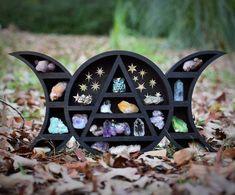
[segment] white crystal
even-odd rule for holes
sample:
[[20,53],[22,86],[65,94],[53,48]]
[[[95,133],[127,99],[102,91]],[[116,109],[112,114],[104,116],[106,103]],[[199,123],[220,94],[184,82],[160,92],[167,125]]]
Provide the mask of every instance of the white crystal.
[[145,129],[144,122],[139,118],[137,118],[134,122],[134,136],[144,136],[145,134]]

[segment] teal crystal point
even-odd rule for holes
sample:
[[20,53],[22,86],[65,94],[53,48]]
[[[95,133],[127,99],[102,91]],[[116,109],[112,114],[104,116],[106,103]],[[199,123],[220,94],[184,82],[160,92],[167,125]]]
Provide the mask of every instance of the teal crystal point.
[[184,85],[182,81],[181,80],[177,80],[174,84],[174,101],[184,101]]
[[68,133],[68,129],[64,124],[61,119],[55,117],[51,117],[50,120],[50,124],[48,130],[49,133],[54,134],[61,134]]

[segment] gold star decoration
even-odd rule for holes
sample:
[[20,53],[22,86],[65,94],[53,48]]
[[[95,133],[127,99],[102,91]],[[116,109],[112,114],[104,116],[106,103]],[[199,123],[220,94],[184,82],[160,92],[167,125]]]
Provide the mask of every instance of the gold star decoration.
[[77,92],[76,96],[73,96],[73,97],[75,100],[76,103],[78,101],[80,97],[78,93]]
[[86,91],[87,89],[87,85],[85,84],[79,84],[80,90],[82,91]]
[[102,67],[97,67],[96,74],[100,76],[98,77],[100,77],[105,73]]
[[136,83],[138,80],[138,76],[134,76],[133,79]]
[[152,88],[156,85],[156,81],[153,79],[152,78],[149,82],[149,86]]
[[86,80],[87,80],[89,84],[90,80],[92,80],[92,73],[91,75],[89,71],[85,76],[86,76]]
[[142,69],[139,73],[141,76],[142,78],[142,80],[144,76],[147,72]]
[[145,88],[146,89],[143,82],[142,84],[138,83],[138,87],[135,89],[139,89],[142,94],[142,92]]
[[100,84],[99,83],[95,81],[96,82],[93,82],[91,86],[93,86],[91,88],[95,91],[96,91],[100,88]]
[[133,74],[136,70],[137,72],[136,67],[136,65],[135,67],[132,63],[129,67],[128,65],[129,70],[128,68],[128,72],[131,72]]

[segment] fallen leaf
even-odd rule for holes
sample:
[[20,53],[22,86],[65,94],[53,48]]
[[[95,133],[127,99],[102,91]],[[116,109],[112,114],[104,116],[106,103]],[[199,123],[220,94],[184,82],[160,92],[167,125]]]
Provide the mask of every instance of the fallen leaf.
[[143,155],[145,156],[150,155],[148,156],[159,157],[166,157],[167,153],[167,150],[166,149],[162,149],[160,150],[156,150],[145,152],[140,156],[144,156]]
[[173,157],[175,162],[178,165],[176,166],[181,166],[187,163],[191,160],[192,160],[194,154],[194,150],[191,148],[184,148],[186,149],[182,149],[174,153]]
[[134,181],[140,178],[140,176],[137,171],[137,168],[133,168],[130,167],[126,168],[112,168],[108,173],[104,173],[98,176],[100,182],[101,181],[106,181],[115,177],[120,176],[121,176],[131,181]]
[[223,158],[235,158],[235,148],[226,148],[222,153]]

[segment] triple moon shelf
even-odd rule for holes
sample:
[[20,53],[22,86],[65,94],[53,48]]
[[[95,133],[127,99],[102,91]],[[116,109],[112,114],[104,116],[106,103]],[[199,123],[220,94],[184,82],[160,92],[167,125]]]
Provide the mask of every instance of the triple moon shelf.
[[[39,146],[52,146],[57,150],[61,150],[73,135],[81,145],[92,153],[97,153],[97,150],[92,149],[90,146],[96,142],[105,142],[112,146],[138,144],[141,146],[141,151],[147,151],[153,149],[161,141],[164,136],[177,148],[187,147],[189,142],[194,141],[198,142],[210,151],[215,151],[199,133],[194,124],[192,116],[191,103],[193,90],[197,80],[205,68],[213,61],[225,53],[217,51],[204,51],[195,53],[184,58],[171,67],[169,71],[164,75],[157,65],[148,59],[138,54],[126,51],[111,51],[100,54],[90,59],[80,66],[73,76],[66,70],[66,68],[54,59],[46,55],[40,53],[28,51],[21,51],[10,54],[24,62],[30,67],[37,76],[41,83],[44,90],[46,101],[46,110],[45,121],[39,134],[32,145],[32,147]],[[120,135],[112,137],[94,136],[89,130],[92,124],[102,125],[106,119],[121,122],[127,122],[131,128],[131,132],[130,136]],[[50,134],[48,130],[51,117],[56,117],[62,120],[69,130],[67,134]],[[121,113],[114,105],[123,100],[136,104],[139,109],[138,113],[127,114]],[[56,101],[51,101],[49,94],[53,86],[60,82],[68,82],[64,95]],[[88,115],[88,121],[84,129],[74,129],[72,122],[72,116],[78,113]],[[164,128],[160,130],[151,123],[150,118],[154,110],[160,110],[164,115]],[[175,132],[171,122],[174,115],[185,121],[188,127],[188,133]],[[54,72],[37,72],[35,62],[36,61],[46,60],[56,65]],[[126,89],[125,93],[112,93],[112,86],[113,78],[121,77],[125,79]],[[154,94],[157,92],[161,92],[164,101],[156,105],[146,105],[144,102],[145,95]],[[203,64],[194,70],[187,72],[183,71],[183,64],[187,61],[195,58],[202,59]],[[145,131],[145,136],[134,136],[133,131],[133,124],[137,117],[144,121]],[[174,101],[174,83],[180,79],[183,83],[184,90],[183,97],[183,101]],[[91,95],[93,99],[90,105],[81,105],[74,101],[73,97],[78,93],[80,94],[85,93]],[[113,114],[100,113],[100,107],[107,98],[112,102]],[[136,65],[136,71],[128,71],[128,67],[132,64]],[[151,79],[156,80],[156,85],[152,86],[148,84]],[[93,75],[91,82],[87,79],[87,73]],[[144,83],[144,88],[140,90],[139,85]],[[94,87],[94,83],[99,84],[98,88]],[[101,74],[97,74],[99,69],[102,69]],[[145,75],[139,72],[144,69]],[[82,85],[87,87],[85,90],[81,88]],[[139,80],[133,80],[135,75]]]

